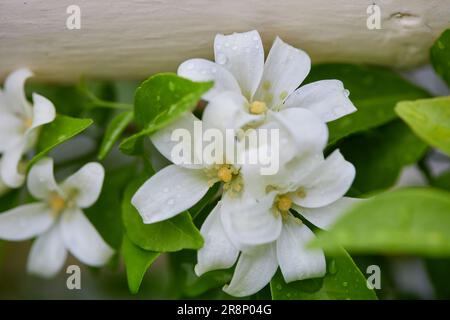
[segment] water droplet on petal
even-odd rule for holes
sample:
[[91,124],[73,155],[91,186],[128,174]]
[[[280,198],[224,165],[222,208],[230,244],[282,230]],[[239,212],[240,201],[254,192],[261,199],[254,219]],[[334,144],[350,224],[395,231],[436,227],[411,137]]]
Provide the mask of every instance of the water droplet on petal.
[[216,62],[220,65],[225,65],[227,63],[227,59],[226,55],[222,53],[218,53],[216,58]]
[[175,202],[175,200],[171,198],[171,200],[170,198],[167,202],[168,205],[173,205]]
[[347,89],[344,89],[344,95],[347,97],[349,97],[350,93],[351,92]]

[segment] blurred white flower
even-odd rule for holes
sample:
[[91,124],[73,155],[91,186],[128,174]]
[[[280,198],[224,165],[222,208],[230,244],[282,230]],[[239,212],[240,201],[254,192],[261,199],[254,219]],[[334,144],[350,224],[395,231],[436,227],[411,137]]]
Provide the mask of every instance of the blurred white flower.
[[99,163],[88,163],[58,186],[54,179],[52,159],[46,158],[41,160],[32,167],[29,173],[27,182],[28,188],[32,196],[40,200],[40,202],[20,206],[0,214],[0,239],[19,241],[38,237],[31,249],[27,267],[29,272],[44,277],[51,277],[60,271],[64,264],[68,251],[82,262],[90,266],[101,266],[108,262],[114,251],[108,246],[91,223],[84,214],[82,209],[92,206],[100,195],[104,178],[104,169]]
[[0,169],[0,175],[4,183],[11,188],[16,188],[22,185],[25,179],[24,171],[20,163],[23,155],[32,149],[37,141],[39,127],[54,120],[55,116],[55,109],[51,101],[38,94],[33,93],[33,108],[27,100],[25,95],[24,86],[26,79],[33,74],[27,69],[19,69],[8,76],[5,81],[3,90],[0,90],[0,154],[3,154]]

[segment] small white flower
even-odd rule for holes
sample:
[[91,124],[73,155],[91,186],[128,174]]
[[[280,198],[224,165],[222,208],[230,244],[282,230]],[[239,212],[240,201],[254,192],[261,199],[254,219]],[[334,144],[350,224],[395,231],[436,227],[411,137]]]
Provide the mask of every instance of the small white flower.
[[[326,144],[327,137],[318,123],[318,119],[324,122],[332,121],[357,110],[348,98],[348,91],[344,89],[342,82],[337,80],[324,80],[311,83],[297,89],[309,73],[311,64],[310,59],[306,53],[287,44],[277,37],[264,64],[264,52],[260,35],[255,31],[227,35],[217,35],[214,42],[215,62],[202,59],[193,59],[186,61],[179,66],[178,71],[179,75],[195,81],[202,81],[213,80],[216,85],[203,97],[210,102],[203,116],[203,121],[210,127],[219,127],[234,128],[248,126],[259,126],[272,119],[277,119],[283,123],[292,123],[299,128],[316,133],[316,145],[320,147],[319,141],[323,140]],[[316,117],[310,116],[312,112]]]
[[246,166],[242,167],[246,190],[238,200],[223,196],[220,206],[210,214],[201,228],[201,232],[205,240],[205,245],[198,253],[198,263],[195,270],[198,276],[210,270],[232,267],[241,251],[232,282],[223,289],[233,296],[244,296],[253,294],[263,288],[271,279],[279,266],[286,282],[324,276],[326,269],[325,257],[321,250],[305,248],[307,244],[314,236],[313,232],[289,211],[293,209],[316,226],[326,229],[358,199],[343,197],[351,185],[355,174],[354,166],[345,160],[339,152],[335,151],[326,159],[318,155],[305,159],[295,159],[289,163],[280,174],[273,176],[262,176],[257,173],[256,167]]
[[23,171],[20,167],[20,162],[23,155],[32,149],[37,141],[39,127],[54,120],[55,116],[55,109],[52,103],[47,99],[39,94],[33,93],[33,108],[25,97],[24,86],[26,79],[33,74],[27,69],[19,69],[8,76],[5,81],[3,90],[0,90],[0,154],[3,154],[0,169],[0,175],[5,185],[13,188],[17,188],[23,184],[25,177]]
[[[222,182],[224,185],[225,192],[239,192],[242,188],[242,180],[240,176],[238,167],[226,161],[226,155],[224,154],[224,161],[218,164],[208,164],[201,162],[201,164],[183,165],[177,165],[173,164],[166,167],[159,171],[144,183],[138,190],[133,197],[131,201],[138,211],[143,219],[144,223],[150,224],[162,221],[170,218],[190,208],[198,202],[206,193],[211,186],[217,182]],[[187,113],[178,120],[151,136],[151,140],[159,152],[168,159],[172,161],[171,156],[172,148],[177,143],[171,140],[171,135],[173,130],[183,128],[192,133],[191,137],[196,138],[193,131],[195,121],[200,121],[191,113]],[[192,141],[193,146],[196,143]]]
[[68,251],[82,262],[90,266],[103,266],[113,254],[113,250],[108,246],[91,223],[81,209],[89,207],[95,203],[100,194],[104,178],[104,169],[99,163],[88,163],[58,186],[54,179],[52,159],[46,158],[35,164],[29,172],[27,183],[31,195],[42,201],[35,203],[23,205],[0,214],[0,239],[19,241],[38,237],[33,244],[29,257],[27,267],[29,272],[44,277],[51,277],[60,271],[64,264]]

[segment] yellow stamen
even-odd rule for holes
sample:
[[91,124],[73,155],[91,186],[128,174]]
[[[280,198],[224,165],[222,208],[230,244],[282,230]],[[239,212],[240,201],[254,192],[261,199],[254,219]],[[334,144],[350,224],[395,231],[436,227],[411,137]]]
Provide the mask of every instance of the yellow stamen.
[[289,196],[284,195],[279,197],[277,203],[277,207],[280,211],[285,212],[287,212],[292,206],[292,201]]
[[255,114],[262,114],[266,112],[267,111],[267,107],[265,102],[259,101],[255,101],[251,103],[249,109],[250,113]]
[[49,204],[53,211],[58,213],[63,209],[65,208],[66,204],[65,199],[64,199],[60,196],[58,194],[54,194],[50,196]]
[[217,177],[222,181],[226,183],[230,182],[231,181],[233,176],[232,171],[228,166],[222,166],[217,172]]
[[26,128],[30,128],[31,127],[33,122],[32,118],[26,118],[24,121],[24,125]]
[[302,188],[301,188],[297,190],[296,195],[300,198],[305,198],[306,196],[306,191]]

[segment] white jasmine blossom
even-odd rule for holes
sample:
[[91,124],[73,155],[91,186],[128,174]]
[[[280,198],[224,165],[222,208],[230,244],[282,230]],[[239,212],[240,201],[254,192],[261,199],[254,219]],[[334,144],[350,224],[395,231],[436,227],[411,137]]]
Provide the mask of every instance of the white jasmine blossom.
[[[226,155],[224,154],[224,160],[216,164],[209,164],[205,163],[186,165],[177,165],[173,164],[166,167],[159,171],[144,183],[138,190],[132,199],[132,203],[136,208],[142,217],[144,222],[148,224],[166,220],[190,208],[200,200],[214,183],[221,181],[224,185],[225,192],[239,192],[242,187],[242,180],[239,173],[239,167],[226,160]],[[175,143],[171,138],[172,130],[183,128],[192,133],[192,137],[196,137],[193,133],[195,121],[200,121],[192,113],[188,113],[180,119],[151,136],[151,140],[160,153],[168,159],[172,161],[171,153]]]
[[0,153],[3,155],[0,167],[0,175],[5,185],[12,188],[17,188],[23,184],[25,177],[21,163],[22,156],[32,149],[37,141],[39,127],[54,120],[55,116],[55,109],[52,103],[47,99],[39,94],[33,93],[33,107],[27,100],[25,95],[24,86],[26,79],[33,74],[27,69],[19,69],[8,76],[5,81],[3,90],[0,90]]
[[[251,126],[258,126],[274,116],[273,113],[279,112],[278,117],[285,117],[287,122],[298,111],[297,120],[307,115],[306,110],[313,113],[324,122],[332,121],[357,110],[348,98],[348,91],[344,89],[342,82],[337,80],[324,80],[311,83],[297,89],[309,73],[311,64],[309,56],[303,51],[290,46],[277,37],[264,64],[264,52],[260,35],[255,31],[227,35],[217,35],[214,44],[215,62],[202,59],[191,59],[181,64],[178,70],[179,75],[195,81],[201,81],[214,80],[215,86],[204,96],[211,104],[205,111],[203,121],[210,122],[209,127],[217,127],[224,126],[228,128]],[[210,102],[225,99],[227,103],[211,103]],[[316,123],[310,123],[308,127],[314,127]],[[293,108],[287,115],[286,110]]]
[[327,270],[323,250],[306,248],[307,243],[314,237],[313,232],[290,212],[291,208],[318,227],[326,229],[358,199],[343,197],[349,188],[354,178],[355,172],[353,165],[345,160],[337,149],[326,159],[318,155],[305,159],[295,159],[286,165],[283,172],[274,176],[263,176],[256,174],[255,167],[244,166],[241,168],[246,185],[246,190],[238,200],[223,196],[219,209],[210,214],[201,228],[201,232],[205,240],[205,245],[198,253],[198,263],[195,269],[199,276],[208,271],[233,266],[240,254],[232,282],[223,289],[233,296],[244,296],[253,294],[263,288],[271,279],[279,266],[286,282],[294,281],[323,276]]
[[46,158],[35,164],[29,172],[27,183],[31,195],[41,201],[20,206],[0,214],[0,239],[15,241],[25,240],[37,237],[37,239],[33,244],[28,260],[27,268],[29,272],[43,277],[51,277],[60,271],[64,264],[68,251],[82,262],[90,266],[102,266],[112,257],[113,251],[105,242],[91,223],[83,213],[82,209],[92,206],[99,197],[104,179],[104,169],[99,163],[88,163],[61,184],[55,182],[53,174],[53,159]]

